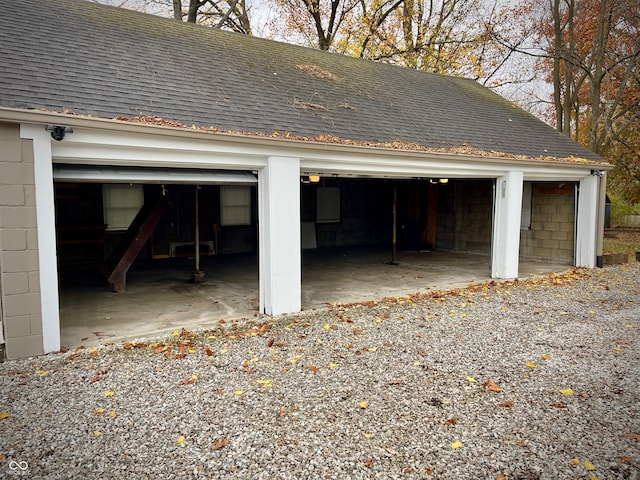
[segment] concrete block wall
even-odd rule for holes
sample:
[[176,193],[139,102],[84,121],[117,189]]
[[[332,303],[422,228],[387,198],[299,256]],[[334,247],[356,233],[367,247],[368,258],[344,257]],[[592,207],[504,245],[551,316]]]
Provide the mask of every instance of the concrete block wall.
[[520,241],[520,254],[522,258],[537,260],[557,261],[573,264],[574,253],[575,197],[573,184],[561,186],[556,183],[537,183],[532,185],[532,197],[531,228],[527,230],[521,230]]
[[4,334],[6,358],[13,359],[43,354],[43,345],[37,233],[33,148],[31,140],[21,140],[19,125],[0,123],[0,304]]
[[488,253],[491,251],[492,229],[493,191],[491,180],[480,180],[478,181],[459,181],[456,186],[456,202],[455,206],[456,230],[455,249],[461,251],[468,251]]

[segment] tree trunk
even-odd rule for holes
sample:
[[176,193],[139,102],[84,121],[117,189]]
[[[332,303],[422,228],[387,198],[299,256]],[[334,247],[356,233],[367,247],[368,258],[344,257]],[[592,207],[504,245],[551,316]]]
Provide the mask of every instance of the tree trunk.
[[589,134],[589,148],[597,153],[600,150],[598,130],[601,122],[601,103],[602,86],[606,48],[611,27],[611,21],[612,7],[609,0],[602,0],[599,14],[597,31],[594,44],[593,57],[593,74],[591,80],[591,114]]
[[180,0],[173,0],[173,18],[176,20],[182,21],[182,1]]
[[555,43],[554,47],[553,68],[553,93],[554,105],[556,113],[556,129],[562,133],[564,124],[563,117],[563,110],[561,72],[561,60],[563,48],[563,41],[560,8],[560,0],[552,0],[552,13],[554,24],[554,36]]
[[187,22],[195,24],[196,22],[199,9],[204,3],[204,2],[197,0],[190,0],[188,12],[187,17]]

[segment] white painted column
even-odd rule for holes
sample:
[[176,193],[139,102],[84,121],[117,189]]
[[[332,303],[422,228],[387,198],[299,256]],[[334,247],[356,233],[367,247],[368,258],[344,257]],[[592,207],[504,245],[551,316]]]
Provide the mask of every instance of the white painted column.
[[277,315],[283,313],[300,311],[301,307],[301,236],[300,213],[300,162],[298,158],[282,157],[268,157],[266,166],[259,171],[259,248],[260,312]]
[[594,267],[596,259],[597,226],[598,210],[598,204],[599,194],[598,190],[600,177],[594,175],[590,175],[581,179],[579,185],[577,216],[576,229],[576,241],[575,264],[578,267]]
[[523,172],[512,171],[503,176],[497,178],[494,211],[494,216],[492,250],[492,267],[491,278],[510,279],[518,277],[519,261],[520,227],[522,206]]
[[54,195],[51,148],[51,134],[45,131],[44,125],[21,125],[21,139],[33,139],[34,157],[35,191],[39,268],[43,341],[44,354],[60,350],[60,332],[57,258]]

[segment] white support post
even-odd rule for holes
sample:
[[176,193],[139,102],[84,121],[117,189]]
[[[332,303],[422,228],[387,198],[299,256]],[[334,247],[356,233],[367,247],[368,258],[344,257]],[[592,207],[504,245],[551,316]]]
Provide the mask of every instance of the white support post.
[[597,229],[599,191],[599,185],[600,177],[596,175],[590,175],[580,180],[578,198],[578,207],[576,227],[576,241],[575,264],[578,267],[587,267],[591,268],[595,266],[596,256]]
[[301,235],[300,212],[300,162],[298,158],[280,157],[269,157],[266,166],[259,171],[259,249],[260,312],[277,315],[282,313],[295,312],[301,310]]
[[492,278],[510,279],[518,277],[519,261],[519,250],[523,184],[523,172],[513,172],[497,178],[495,195],[491,274]]
[[37,231],[41,304],[41,309],[44,353],[50,353],[60,350],[60,333],[58,280],[54,196],[51,147],[51,136],[42,125],[21,125],[21,139],[33,139],[34,158],[35,192]]

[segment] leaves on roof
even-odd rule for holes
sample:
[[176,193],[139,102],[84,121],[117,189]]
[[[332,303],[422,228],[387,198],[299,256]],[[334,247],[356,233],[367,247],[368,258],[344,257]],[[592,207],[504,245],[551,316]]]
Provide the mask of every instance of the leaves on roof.
[[301,101],[297,99],[295,99],[293,103],[293,104],[295,108],[304,109],[328,110],[328,108],[322,105],[310,102]]
[[[424,146],[417,143],[401,140],[396,140],[392,142],[375,142],[346,139],[331,135],[320,134],[313,136],[303,136],[286,132],[279,132],[275,131],[271,133],[229,130],[215,127],[198,126],[194,124],[189,125],[157,116],[145,115],[131,117],[120,116],[113,119],[117,121],[140,124],[194,130],[204,132],[267,138],[276,138],[309,142],[353,146],[421,152],[439,154],[460,155],[476,157],[497,158],[504,158],[521,160],[542,161],[603,166],[609,164],[578,157],[564,157],[544,156],[532,157],[524,155],[517,155],[505,152],[481,150],[464,144],[457,146],[441,147],[437,148]],[[297,108],[307,108],[326,109],[326,107],[296,100],[300,104]],[[64,114],[92,118],[92,116],[82,115],[65,108]],[[340,106],[346,108],[354,108],[346,104]]]
[[319,78],[330,80],[336,80],[339,78],[335,74],[323,68],[316,65],[310,64],[304,64],[302,65],[297,65],[297,68]]
[[[188,126],[172,120],[168,120],[154,116],[137,116],[132,118],[128,117],[116,117],[118,121],[182,128],[215,133],[221,133],[270,138],[283,138],[289,140],[356,146],[412,151],[441,154],[464,155],[470,156],[518,159],[526,160],[577,163],[603,166],[601,162],[575,157],[560,158],[551,156],[530,157],[523,155],[518,155],[496,151],[486,151],[465,145],[437,148],[424,146],[417,143],[398,140],[391,142],[372,142],[351,140],[329,135],[320,134],[312,137],[295,135],[288,132],[276,132],[270,133],[224,130],[215,127],[193,126]],[[317,108],[324,109],[325,107],[304,102],[297,102],[302,106],[298,108]]]

